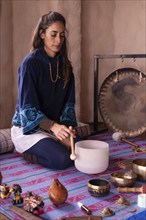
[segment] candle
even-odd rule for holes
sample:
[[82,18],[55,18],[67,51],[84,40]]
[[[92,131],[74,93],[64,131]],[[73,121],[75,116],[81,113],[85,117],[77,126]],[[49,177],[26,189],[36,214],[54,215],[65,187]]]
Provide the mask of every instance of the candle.
[[92,212],[89,208],[82,204],[82,203],[79,202],[77,203],[78,205],[86,214],[91,215],[92,213]]

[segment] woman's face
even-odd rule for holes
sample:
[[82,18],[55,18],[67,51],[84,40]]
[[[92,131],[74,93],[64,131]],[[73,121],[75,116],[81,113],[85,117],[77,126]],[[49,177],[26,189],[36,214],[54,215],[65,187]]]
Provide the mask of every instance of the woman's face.
[[64,23],[62,23],[58,21],[54,23],[46,29],[45,33],[42,33],[41,36],[42,40],[43,38],[44,44],[44,48],[47,53],[50,57],[54,57],[60,50],[65,38],[65,28],[63,24]]

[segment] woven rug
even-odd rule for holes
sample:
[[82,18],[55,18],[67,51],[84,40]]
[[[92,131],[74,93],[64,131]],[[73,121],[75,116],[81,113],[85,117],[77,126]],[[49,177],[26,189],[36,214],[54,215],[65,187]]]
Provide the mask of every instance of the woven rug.
[[[128,159],[141,158],[146,157],[146,154],[141,154],[132,152],[130,144],[113,142],[111,133],[107,132],[104,133],[98,134],[90,137],[89,139],[105,141],[109,143],[110,147],[110,161],[108,169],[104,172],[99,174],[89,175],[80,172],[74,167],[64,170],[60,171],[52,170],[47,169],[41,166],[36,164],[32,164],[29,162],[24,160],[21,155],[16,153],[12,153],[4,154],[0,155],[0,167],[3,177],[2,183],[6,183],[10,186],[16,183],[22,187],[22,197],[26,198],[25,197],[27,191],[31,191],[35,194],[37,194],[42,197],[45,204],[44,209],[44,214],[40,215],[45,219],[52,220],[67,216],[82,216],[86,214],[78,207],[77,202],[80,202],[89,207],[92,211],[93,215],[100,215],[100,211],[106,207],[110,207],[115,213],[115,215],[111,217],[106,217],[106,219],[115,220],[136,219],[140,220],[144,220],[146,216],[146,210],[137,206],[137,201],[138,193],[128,193],[124,194],[129,201],[131,206],[119,206],[114,202],[118,199],[120,194],[117,191],[114,185],[110,182],[111,187],[110,192],[108,196],[102,197],[92,197],[89,193],[87,187],[88,181],[93,178],[103,178],[110,181],[110,175],[106,175],[115,171],[119,171],[123,169],[116,166],[115,161],[116,162]],[[67,201],[63,204],[57,207],[54,206],[48,197],[48,190],[54,178],[56,178],[65,186],[68,191],[68,197]],[[22,220],[22,218],[18,216],[9,210],[9,205],[12,205],[13,193],[8,199],[0,199],[0,211],[13,220]],[[131,141],[140,145],[140,147],[146,147],[146,141],[139,138],[131,138]],[[135,186],[141,186],[145,182],[137,181]],[[135,213],[130,212],[134,209],[136,209]]]

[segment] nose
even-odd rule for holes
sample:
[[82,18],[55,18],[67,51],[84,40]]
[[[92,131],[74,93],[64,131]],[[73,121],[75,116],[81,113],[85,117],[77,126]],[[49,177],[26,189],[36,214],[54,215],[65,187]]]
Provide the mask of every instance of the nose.
[[60,36],[56,36],[56,40],[58,44],[62,42],[62,37]]
[[61,43],[61,37],[59,35],[57,38],[57,43]]

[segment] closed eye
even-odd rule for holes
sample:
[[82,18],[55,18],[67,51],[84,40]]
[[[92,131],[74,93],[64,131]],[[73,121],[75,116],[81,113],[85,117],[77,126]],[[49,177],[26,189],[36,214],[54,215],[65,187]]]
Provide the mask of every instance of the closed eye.
[[59,34],[58,32],[54,31],[51,32],[51,37],[53,38],[57,37],[64,38],[65,36],[65,32],[63,32]]

